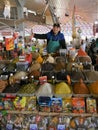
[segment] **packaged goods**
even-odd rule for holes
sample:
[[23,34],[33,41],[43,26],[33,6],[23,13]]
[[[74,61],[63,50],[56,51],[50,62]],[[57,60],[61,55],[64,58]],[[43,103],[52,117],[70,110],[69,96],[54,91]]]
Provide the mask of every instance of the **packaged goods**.
[[3,99],[4,109],[7,110],[12,110],[13,108],[13,104],[11,99],[9,98],[3,98],[2,101]]
[[49,97],[44,96],[40,96],[38,99],[39,109],[39,111],[44,112],[50,112],[50,108],[51,98]]
[[24,110],[26,105],[26,97],[16,97],[14,101],[13,102],[16,110]]
[[61,112],[62,110],[62,98],[51,98],[51,112]]
[[87,98],[86,101],[87,113],[97,113],[96,102],[97,101],[93,98]]
[[72,99],[70,98],[63,98],[62,101],[62,111],[67,113],[71,113],[72,111]]
[[80,79],[79,82],[75,83],[73,86],[73,92],[76,94],[89,94],[89,90],[85,84],[84,84],[82,79]]
[[37,107],[36,100],[36,96],[32,96],[34,97],[27,97],[27,101],[26,108],[28,111],[36,111],[36,105]]
[[85,113],[85,102],[84,98],[79,98],[76,97],[72,98],[72,112],[75,113]]

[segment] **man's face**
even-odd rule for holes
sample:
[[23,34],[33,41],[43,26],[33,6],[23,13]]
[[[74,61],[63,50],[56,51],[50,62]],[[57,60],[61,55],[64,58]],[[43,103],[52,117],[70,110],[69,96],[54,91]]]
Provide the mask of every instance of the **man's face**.
[[53,31],[55,35],[58,34],[59,30],[60,32],[60,27],[55,26],[54,28],[53,26]]

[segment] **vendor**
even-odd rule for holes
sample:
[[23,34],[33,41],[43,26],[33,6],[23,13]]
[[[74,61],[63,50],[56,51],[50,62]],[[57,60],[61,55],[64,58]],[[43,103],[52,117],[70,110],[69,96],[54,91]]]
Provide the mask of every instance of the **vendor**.
[[53,29],[49,32],[45,34],[37,34],[33,33],[32,36],[39,39],[47,39],[47,52],[50,53],[54,53],[58,52],[60,48],[65,49],[66,49],[66,45],[65,40],[63,33],[60,32],[60,28],[61,30],[60,25],[59,23],[55,23],[53,26]]

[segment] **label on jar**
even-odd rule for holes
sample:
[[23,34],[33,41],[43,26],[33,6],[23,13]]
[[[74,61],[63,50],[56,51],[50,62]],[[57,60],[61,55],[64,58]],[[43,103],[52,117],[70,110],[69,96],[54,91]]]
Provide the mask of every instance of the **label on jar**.
[[38,128],[37,124],[30,124],[30,130],[38,130]]
[[6,126],[6,130],[13,130],[13,125],[11,124],[7,124]]
[[58,124],[57,129],[58,130],[65,130],[65,125],[61,124]]

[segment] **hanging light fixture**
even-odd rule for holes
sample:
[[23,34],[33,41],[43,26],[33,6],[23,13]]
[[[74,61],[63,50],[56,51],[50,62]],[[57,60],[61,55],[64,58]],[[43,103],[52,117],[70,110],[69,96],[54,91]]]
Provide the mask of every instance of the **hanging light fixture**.
[[5,2],[4,13],[3,11],[4,18],[8,18],[6,17],[10,18],[10,10],[11,6],[9,1],[7,0]]

